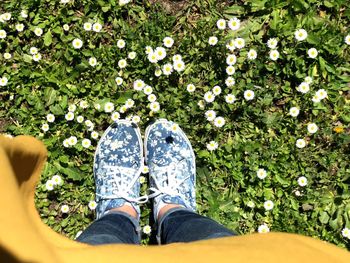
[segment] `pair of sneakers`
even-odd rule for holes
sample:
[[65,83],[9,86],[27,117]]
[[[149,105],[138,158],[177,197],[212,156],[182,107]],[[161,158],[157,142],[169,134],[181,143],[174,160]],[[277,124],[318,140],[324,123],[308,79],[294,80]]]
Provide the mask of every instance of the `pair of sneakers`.
[[[151,199],[153,200],[154,221],[157,221],[158,214],[161,208],[168,204],[177,204],[194,211],[196,210],[195,193],[195,176],[196,172],[194,151],[186,135],[176,123],[164,119],[160,119],[147,127],[143,143],[140,130],[136,124],[126,120],[118,120],[107,129],[99,141],[94,158],[94,172],[96,187],[96,198],[97,204],[96,213],[98,219],[112,209],[128,204],[134,208],[140,219],[140,211],[139,204],[144,203]],[[140,183],[139,178],[145,163],[149,168],[149,195],[140,196]]]

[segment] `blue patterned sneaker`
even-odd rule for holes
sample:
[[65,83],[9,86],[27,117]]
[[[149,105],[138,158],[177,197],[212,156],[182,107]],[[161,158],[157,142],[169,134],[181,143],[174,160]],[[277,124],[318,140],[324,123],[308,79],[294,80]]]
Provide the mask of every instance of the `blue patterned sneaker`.
[[96,200],[98,205],[96,211],[98,220],[100,218],[111,209],[119,207],[125,204],[133,207],[136,211],[139,217],[140,213],[139,204],[149,201],[147,196],[139,197],[140,187],[139,177],[143,166],[143,153],[142,140],[139,128],[134,124],[126,120],[118,120],[107,129],[99,141],[95,154],[94,161],[94,170],[96,189]]
[[161,118],[151,125],[147,127],[144,140],[145,154],[146,162],[149,168],[150,182],[150,186],[149,190],[153,192],[148,198],[154,197],[153,206],[155,222],[157,220],[158,214],[161,208],[168,204],[178,204],[193,211],[196,211],[195,190],[195,178],[196,174],[195,157],[190,143],[186,135],[176,123]]

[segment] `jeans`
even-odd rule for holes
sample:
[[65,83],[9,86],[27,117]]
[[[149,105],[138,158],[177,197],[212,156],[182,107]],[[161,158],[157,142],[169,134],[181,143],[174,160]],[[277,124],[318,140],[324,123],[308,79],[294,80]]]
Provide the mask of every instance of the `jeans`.
[[[178,242],[188,242],[222,237],[233,236],[236,234],[235,233],[211,219],[184,208],[173,208],[166,212],[158,224],[157,229],[157,238],[158,244],[166,244]],[[77,241],[93,245],[110,244],[114,243],[125,244],[140,244],[141,238],[141,229],[137,220],[124,212],[111,212],[102,217],[90,225],[77,239]]]

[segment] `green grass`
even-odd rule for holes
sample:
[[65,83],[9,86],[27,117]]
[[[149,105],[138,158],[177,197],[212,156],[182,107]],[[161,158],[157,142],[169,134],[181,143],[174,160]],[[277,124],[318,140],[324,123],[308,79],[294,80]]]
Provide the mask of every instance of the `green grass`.
[[[91,130],[101,133],[114,121],[104,108],[107,102],[112,102],[117,112],[129,98],[136,104],[120,116],[124,118],[137,115],[141,118],[139,125],[143,131],[150,122],[158,118],[165,118],[177,122],[189,136],[197,157],[197,194],[198,212],[214,219],[241,234],[256,232],[260,225],[266,224],[271,230],[303,234],[331,242],[341,247],[350,248],[350,240],[340,233],[345,227],[350,228],[350,167],[349,160],[350,126],[350,75],[350,46],[346,44],[345,37],[349,34],[350,4],[344,0],[326,1],[306,0],[284,1],[275,0],[223,1],[190,1],[182,6],[180,1],[165,1],[168,8],[145,1],[134,1],[122,7],[115,0],[84,0],[63,4],[56,1],[33,0],[5,1],[1,4],[0,13],[11,12],[11,19],[0,24],[0,28],[7,32],[6,38],[0,40],[0,54],[9,53],[13,56],[8,60],[1,56],[0,76],[8,79],[7,86],[0,86],[0,131],[12,135],[29,134],[42,140],[48,148],[49,158],[36,193],[36,205],[44,222],[60,233],[72,238],[94,220],[94,213],[88,207],[88,202],[94,199],[93,156],[98,140],[91,138]],[[171,36],[175,42],[171,48],[165,48],[168,56],[156,64],[150,63],[145,52],[146,46],[161,47],[165,36]],[[168,76],[154,76],[157,67],[171,62],[174,54],[181,54],[186,68],[180,72],[174,71]],[[133,84],[138,78],[151,86],[161,109],[155,113],[150,110],[147,95],[133,88]],[[235,83],[231,88],[226,86],[226,56],[231,53],[237,56],[234,75]],[[221,18],[228,20],[233,17],[240,18],[241,25],[238,31],[217,29],[216,22]],[[227,122],[219,128],[205,118],[206,110],[213,110]],[[278,40],[279,59],[274,61],[269,58],[270,49],[266,43],[271,37]],[[226,47],[227,42],[238,37],[245,39],[245,47],[231,52]],[[212,103],[204,103],[204,94],[217,85],[223,89]],[[63,183],[49,192],[44,184],[56,174],[61,176]],[[313,77],[309,92],[303,93],[296,90],[307,76]],[[150,203],[142,206],[141,226],[149,224]],[[102,24],[101,32],[85,31],[82,25],[86,22]],[[311,100],[318,89],[324,89],[329,96],[316,103]],[[74,121],[65,120],[69,105],[77,105]],[[309,34],[304,41],[297,41],[293,33],[302,28]],[[75,118],[80,115],[92,122],[95,127],[89,131],[84,123],[78,123]],[[79,143],[71,147],[63,147],[63,141],[75,135]],[[30,52],[30,47],[37,47],[42,57],[40,61],[34,61]],[[75,49],[71,43],[77,37],[84,42],[80,49]],[[251,100],[246,100],[243,93],[247,90],[253,90],[256,96]],[[226,94],[236,95],[236,101],[231,105],[224,100]],[[290,107],[298,107],[301,113],[295,118],[289,114]],[[318,125],[318,131],[312,135],[306,128],[311,123]],[[219,147],[213,151],[206,149],[209,141],[216,141]],[[250,49],[256,50],[257,58],[253,60],[246,59]],[[85,137],[93,143],[87,150],[80,144]],[[258,179],[257,172],[261,168],[267,171],[266,179]],[[318,51],[317,58],[310,58],[307,51],[315,47]],[[306,142],[305,148],[296,148],[296,140],[303,138]],[[267,200],[273,201],[274,209],[266,210],[263,204]],[[303,187],[297,183],[301,175],[307,178],[307,185]],[[208,42],[210,36],[218,37],[218,43],[212,47]],[[118,66],[119,59],[127,59],[127,67],[122,69]],[[118,38],[125,40],[126,46],[122,49],[117,47]],[[18,32],[14,26],[22,22],[25,27],[23,32]],[[53,123],[47,123],[46,116],[50,113],[56,117]],[[44,29],[40,37],[32,33],[36,27]],[[66,215],[61,212],[61,205],[68,205],[70,210]],[[186,86],[191,83],[197,88],[193,93],[188,92]],[[119,87],[114,79],[119,76],[125,81]],[[96,57],[97,66],[88,65],[91,57]],[[28,9],[28,18],[21,17],[21,9]],[[89,105],[85,110],[78,105],[84,100]],[[137,54],[135,59],[129,59],[128,54],[133,51]],[[50,129],[45,132],[41,128],[46,122]],[[147,190],[147,179],[142,188],[142,194]],[[69,27],[68,32],[62,28],[66,23]],[[145,234],[143,244],[150,240]]]

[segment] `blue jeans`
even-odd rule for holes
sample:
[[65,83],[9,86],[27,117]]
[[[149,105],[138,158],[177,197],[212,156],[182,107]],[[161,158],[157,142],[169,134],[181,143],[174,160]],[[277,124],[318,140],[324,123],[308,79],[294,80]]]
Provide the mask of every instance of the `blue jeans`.
[[[173,208],[166,212],[158,224],[157,229],[157,238],[158,244],[166,244],[178,242],[188,242],[223,237],[232,236],[236,235],[232,231],[228,229],[211,219],[184,208]],[[101,218],[90,225],[77,239],[77,241],[94,245],[118,243],[129,244],[140,244],[141,236],[141,229],[137,220],[124,212],[111,212]]]

